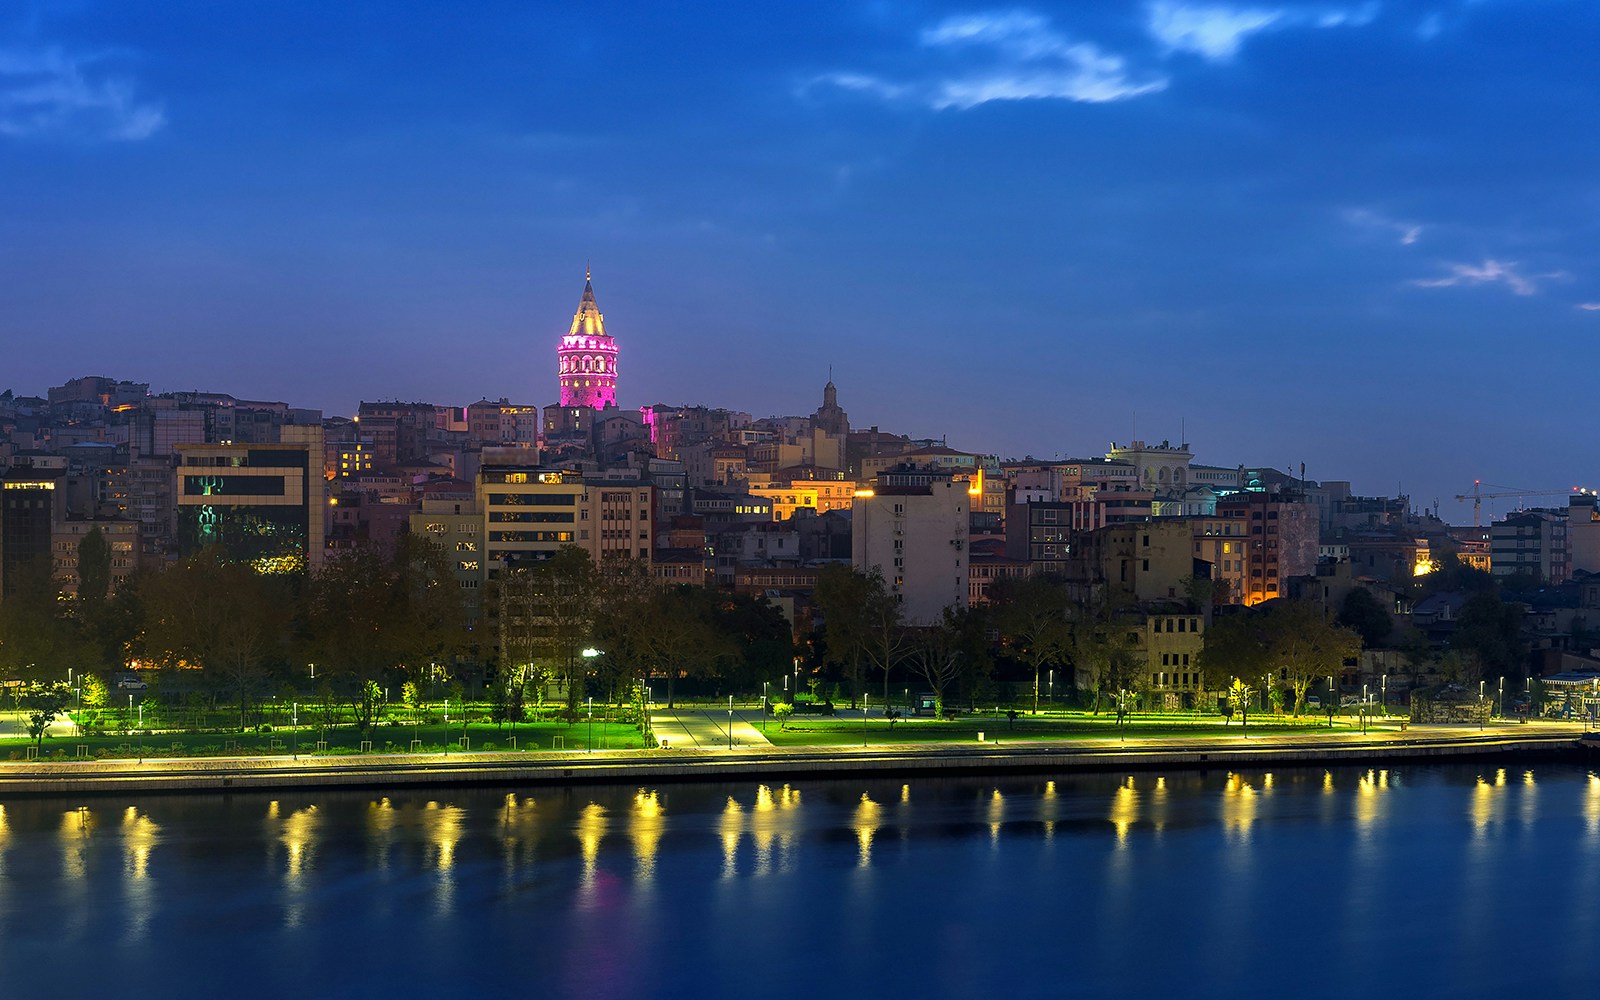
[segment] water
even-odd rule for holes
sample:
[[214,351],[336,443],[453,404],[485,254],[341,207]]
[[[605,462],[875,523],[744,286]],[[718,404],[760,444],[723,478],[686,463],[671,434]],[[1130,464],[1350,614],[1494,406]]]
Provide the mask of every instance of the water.
[[513,996],[595,998],[774,996],[1056,997],[1448,995],[1454,997],[1576,996],[1591,990],[1600,962],[1593,949],[1600,889],[1600,779],[1572,766],[1448,767],[921,781],[813,781],[527,791],[523,790],[6,800],[0,818],[0,979],[4,996],[311,997]]

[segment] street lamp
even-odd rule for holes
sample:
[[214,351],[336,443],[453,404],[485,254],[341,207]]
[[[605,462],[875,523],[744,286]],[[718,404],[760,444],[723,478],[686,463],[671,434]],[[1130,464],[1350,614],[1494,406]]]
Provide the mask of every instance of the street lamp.
[[297,732],[298,720],[298,706],[296,701],[292,705],[292,721],[291,728],[292,752],[294,759],[298,760],[298,744],[297,740],[298,736]]
[[769,713],[769,699],[768,694],[769,682],[763,681],[762,711],[762,730],[764,734],[767,730],[767,717]]
[[1332,675],[1327,675],[1327,704],[1328,720],[1330,731],[1333,727],[1333,720],[1336,700],[1337,700],[1334,688]]
[[588,733],[587,750],[592,753],[593,748],[592,741],[593,705],[593,701],[592,696],[587,698],[588,714]]
[[1047,699],[1053,702],[1053,679],[1054,671],[1052,667],[1048,672],[1048,692]]
[[1499,679],[1498,688],[1498,706],[1497,713],[1500,718],[1504,719],[1504,693],[1505,679],[1502,674]]
[[1367,733],[1367,717],[1369,702],[1369,683],[1363,683],[1362,694],[1362,702],[1360,712],[1363,734]]
[[1387,675],[1386,673],[1381,676],[1381,702],[1382,714],[1387,718]]
[[728,695],[728,731],[729,749],[732,750],[734,745],[733,736],[733,694]]

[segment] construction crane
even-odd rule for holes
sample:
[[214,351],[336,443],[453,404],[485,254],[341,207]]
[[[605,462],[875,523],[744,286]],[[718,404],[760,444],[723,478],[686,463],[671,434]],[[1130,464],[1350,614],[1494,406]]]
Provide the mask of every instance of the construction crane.
[[[1475,480],[1471,493],[1454,497],[1458,502],[1473,501],[1474,527],[1481,527],[1481,504],[1484,499],[1515,497],[1519,498],[1528,497],[1586,494],[1594,495],[1595,491],[1576,486],[1561,490],[1527,490],[1482,483],[1481,480]],[[1482,492],[1483,485],[1489,485],[1495,492]]]

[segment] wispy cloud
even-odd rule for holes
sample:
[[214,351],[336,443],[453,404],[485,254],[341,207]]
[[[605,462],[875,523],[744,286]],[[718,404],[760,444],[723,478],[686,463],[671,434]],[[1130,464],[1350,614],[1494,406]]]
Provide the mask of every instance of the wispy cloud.
[[1214,62],[1226,62],[1236,56],[1247,36],[1264,31],[1293,27],[1325,28],[1362,26],[1371,22],[1378,14],[1378,3],[1366,3],[1359,6],[1303,9],[1286,7],[1238,7],[1220,4],[1188,3],[1181,0],[1156,0],[1146,8],[1146,29],[1169,52],[1189,52]]
[[69,54],[56,47],[37,51],[0,50],[0,135],[16,138],[61,137],[133,141],[147,139],[166,124],[162,106],[137,97],[133,83],[101,71],[106,56]]
[[1392,234],[1401,245],[1414,245],[1420,238],[1424,230],[1423,225],[1394,219],[1380,212],[1364,208],[1347,209],[1344,213],[1345,222],[1360,228]]
[[1122,57],[1104,52],[1092,43],[1071,39],[1053,29],[1048,19],[1024,9],[953,16],[919,33],[919,46],[928,52],[933,65],[925,76],[899,80],[862,72],[836,72],[813,78],[806,89],[821,85],[866,94],[886,101],[919,103],[935,109],[968,109],[991,101],[1037,99],[1098,103],[1126,100],[1163,89],[1168,81],[1164,77],[1133,74]]
[[1600,311],[1600,302],[1585,302],[1576,304],[1575,308],[1587,311]]
[[1480,264],[1448,264],[1448,274],[1442,278],[1414,279],[1409,284],[1423,288],[1439,288],[1501,283],[1513,293],[1522,296],[1534,295],[1538,290],[1534,279],[1563,277],[1562,271],[1530,276],[1519,273],[1517,262],[1486,259]]

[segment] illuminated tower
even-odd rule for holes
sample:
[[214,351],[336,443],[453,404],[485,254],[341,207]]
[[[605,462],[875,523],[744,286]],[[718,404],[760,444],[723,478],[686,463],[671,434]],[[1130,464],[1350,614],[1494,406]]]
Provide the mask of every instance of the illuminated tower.
[[603,317],[597,306],[589,275],[586,270],[586,283],[580,303],[568,334],[562,338],[558,351],[559,363],[560,405],[564,407],[586,406],[598,409],[616,406],[617,355],[618,349],[615,340],[605,332]]

